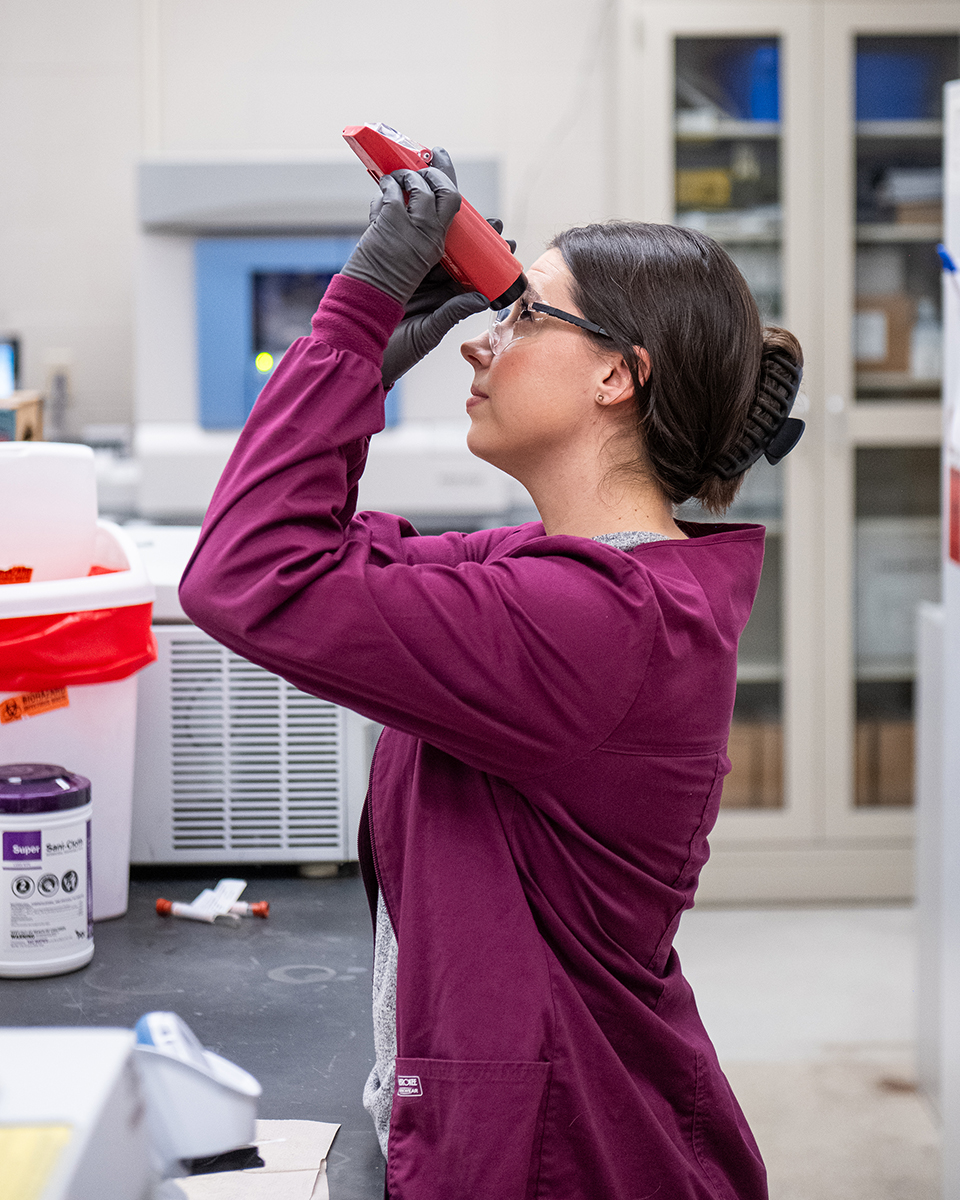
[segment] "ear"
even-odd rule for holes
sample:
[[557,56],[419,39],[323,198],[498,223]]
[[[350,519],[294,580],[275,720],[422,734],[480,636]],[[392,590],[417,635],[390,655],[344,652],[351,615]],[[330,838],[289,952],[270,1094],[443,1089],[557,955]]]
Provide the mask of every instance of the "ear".
[[[632,399],[634,394],[633,382],[626,361],[620,354],[607,361],[606,370],[596,400],[603,405],[613,405]],[[642,386],[650,379],[651,363],[647,350],[641,347],[635,347],[638,360],[638,375]]]

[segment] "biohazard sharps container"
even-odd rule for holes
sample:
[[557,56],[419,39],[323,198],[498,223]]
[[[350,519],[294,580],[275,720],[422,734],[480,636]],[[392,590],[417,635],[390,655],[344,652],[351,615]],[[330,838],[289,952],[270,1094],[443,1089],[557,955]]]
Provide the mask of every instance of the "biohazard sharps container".
[[94,951],[91,897],[91,800],[89,780],[53,764],[22,763],[0,765],[0,840],[2,844],[2,868],[0,872],[0,977],[34,977],[66,973],[89,963]]

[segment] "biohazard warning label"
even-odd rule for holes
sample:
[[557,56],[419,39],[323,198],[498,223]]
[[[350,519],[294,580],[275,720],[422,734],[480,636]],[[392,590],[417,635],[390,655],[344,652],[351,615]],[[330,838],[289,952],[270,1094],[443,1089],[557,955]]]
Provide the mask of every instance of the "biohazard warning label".
[[58,688],[12,696],[0,701],[0,725],[20,720],[25,717],[33,717],[49,711],[70,706],[67,688]]
[[0,585],[25,583],[31,582],[32,578],[33,568],[23,565],[15,565],[5,569],[0,569]]

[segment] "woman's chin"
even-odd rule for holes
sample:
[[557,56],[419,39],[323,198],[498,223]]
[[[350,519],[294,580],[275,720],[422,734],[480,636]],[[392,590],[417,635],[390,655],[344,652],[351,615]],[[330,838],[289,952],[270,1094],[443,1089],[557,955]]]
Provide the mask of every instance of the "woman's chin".
[[486,442],[471,430],[467,436],[466,446],[473,456],[486,462],[492,466],[522,483],[523,481],[515,463],[509,454],[505,453],[502,447],[497,447]]
[[[466,437],[466,444],[469,451],[475,456],[485,461],[492,462],[492,460],[489,456],[489,447],[485,445],[485,440],[482,435],[478,430],[475,424],[471,424]],[[494,461],[493,465],[497,465]]]

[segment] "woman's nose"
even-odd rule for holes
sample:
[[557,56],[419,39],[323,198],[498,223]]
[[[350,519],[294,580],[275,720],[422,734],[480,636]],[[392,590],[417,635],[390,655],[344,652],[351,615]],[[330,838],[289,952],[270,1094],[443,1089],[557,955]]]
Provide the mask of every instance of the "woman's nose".
[[479,336],[461,344],[461,355],[474,366],[488,367],[493,357],[490,347],[489,332],[485,332]]

